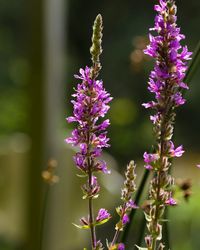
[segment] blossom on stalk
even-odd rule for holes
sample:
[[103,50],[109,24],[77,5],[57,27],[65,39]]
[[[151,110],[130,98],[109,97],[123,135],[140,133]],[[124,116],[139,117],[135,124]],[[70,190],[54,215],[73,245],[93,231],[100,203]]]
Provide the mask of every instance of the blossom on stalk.
[[106,209],[101,208],[98,213],[97,217],[96,218],[96,222],[101,222],[105,220],[108,220],[111,216]]
[[81,68],[78,74],[74,76],[78,81],[77,87],[74,94],[72,95],[73,99],[71,102],[73,105],[73,116],[71,116],[66,119],[68,123],[76,122],[77,126],[72,132],[71,136],[66,139],[66,142],[79,149],[73,158],[77,168],[83,172],[83,176],[87,177],[86,183],[82,185],[83,199],[88,199],[88,220],[84,217],[81,218],[81,226],[77,226],[80,228],[90,229],[91,235],[91,244],[93,250],[102,250],[103,248],[101,241],[97,241],[95,227],[104,223],[110,219],[110,215],[105,209],[101,208],[98,213],[95,220],[93,212],[93,199],[97,198],[100,190],[100,187],[95,173],[98,172],[109,174],[110,172],[105,161],[98,159],[102,154],[103,148],[109,147],[109,139],[107,136],[107,129],[110,124],[109,120],[104,118],[109,109],[109,103],[112,99],[109,93],[104,88],[102,80],[97,80],[97,77],[101,68],[99,57],[102,52],[101,44],[102,40],[102,18],[100,14],[96,17],[93,27],[92,44],[90,51],[92,58],[92,66],[90,67]]
[[[80,75],[76,75],[74,76],[82,82],[78,83],[77,88],[72,96],[76,99],[72,101],[72,103],[74,108],[73,115],[67,118],[67,122],[75,122],[79,125],[72,132],[72,136],[66,139],[66,143],[70,143],[74,146],[79,146],[80,149],[73,158],[78,168],[85,173],[88,173],[91,163],[92,165],[92,172],[99,171],[105,173],[109,173],[105,162],[97,159],[101,154],[103,148],[111,146],[108,143],[109,139],[107,136],[107,132],[106,130],[110,123],[108,119],[103,121],[99,122],[100,118],[103,118],[109,109],[110,108],[108,104],[112,99],[109,93],[105,90],[103,86],[103,82],[99,80],[92,79],[91,74],[91,68],[87,67],[84,69],[80,69]],[[90,160],[90,164],[88,164],[88,159]]]
[[[151,182],[149,194],[152,202],[150,206],[150,210],[146,213],[147,225],[150,235],[145,238],[147,248],[153,250],[157,249],[157,241],[162,240],[162,230],[161,219],[166,205],[174,206],[177,202],[171,197],[172,193],[173,178],[169,175],[168,171],[171,164],[169,160],[170,158],[181,157],[184,152],[182,145],[176,148],[175,147],[172,141],[175,117],[174,109],[184,104],[186,100],[183,97],[181,93],[182,89],[188,89],[187,85],[184,81],[185,73],[187,69],[187,61],[191,59],[191,52],[188,52],[187,46],[182,46],[181,41],[186,37],[180,33],[180,29],[176,23],[177,18],[176,13],[177,8],[175,4],[174,0],[159,0],[159,4],[154,5],[154,9],[157,13],[155,20],[155,26],[149,30],[158,34],[150,34],[149,37],[150,43],[144,51],[144,53],[155,59],[155,65],[150,75],[148,86],[148,90],[155,95],[155,100],[143,104],[144,107],[152,109],[155,113],[149,117],[153,124],[153,130],[156,138],[157,144],[153,153],[144,153],[145,168],[154,171],[154,176]],[[163,249],[165,247],[160,243],[159,247]]]

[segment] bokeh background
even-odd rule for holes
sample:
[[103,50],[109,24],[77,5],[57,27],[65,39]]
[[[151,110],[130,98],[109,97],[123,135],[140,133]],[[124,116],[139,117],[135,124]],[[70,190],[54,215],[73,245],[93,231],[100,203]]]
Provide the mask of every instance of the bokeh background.
[[[58,166],[57,171],[60,181],[49,189],[45,219],[43,250],[77,250],[89,245],[88,232],[77,230],[71,222],[78,223],[79,217],[87,214],[87,203],[81,199],[80,185],[82,181],[76,177],[77,171],[72,161],[73,149],[65,144],[64,140],[70,133],[72,126],[66,124],[65,117],[71,114],[70,96],[76,83],[73,76],[80,68],[91,64],[89,50],[91,43],[92,24],[96,15],[101,12],[104,22],[103,53],[101,57],[103,68],[100,76],[103,80],[106,88],[114,98],[108,115],[111,121],[109,134],[112,147],[105,152],[104,156],[112,170],[112,176],[101,177],[102,190],[100,197],[96,203],[96,208],[105,207],[115,214],[114,209],[120,201],[120,188],[123,181],[123,172],[129,160],[133,159],[137,162],[138,183],[143,173],[142,155],[144,151],[149,150],[153,141],[151,124],[149,120],[149,113],[140,105],[152,98],[147,91],[148,76],[153,66],[153,62],[141,52],[148,42],[148,28],[153,26],[154,15],[153,6],[156,1],[140,0],[112,1],[52,0],[22,0],[14,1],[0,0],[0,179],[0,250],[39,250],[40,222],[47,185],[42,181],[41,173],[47,166],[49,159],[56,159]],[[176,145],[183,144],[186,152],[182,158],[174,162],[173,173],[177,178],[179,183],[184,179],[192,183],[192,195],[186,202],[179,190],[175,194],[179,203],[178,207],[170,209],[169,214],[170,239],[174,250],[200,250],[199,232],[200,228],[200,173],[196,166],[200,161],[200,133],[199,129],[200,117],[200,83],[200,68],[193,76],[188,93],[186,94],[187,102],[178,112],[175,133]],[[185,42],[193,52],[199,40],[200,14],[200,0],[183,1],[177,0],[178,10],[178,23],[186,37]],[[117,217],[113,215],[113,220],[99,230],[99,237],[111,239]],[[133,250],[133,242],[137,240],[142,212],[138,212],[134,228],[129,239],[129,248]]]

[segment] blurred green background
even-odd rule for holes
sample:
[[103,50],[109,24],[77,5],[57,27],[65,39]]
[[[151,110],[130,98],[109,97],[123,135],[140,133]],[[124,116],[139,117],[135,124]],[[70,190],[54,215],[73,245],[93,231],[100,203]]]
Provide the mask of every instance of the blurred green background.
[[[64,140],[70,133],[72,127],[66,124],[65,117],[71,114],[70,96],[76,84],[73,75],[77,73],[80,67],[91,64],[89,50],[91,43],[92,24],[96,15],[101,12],[104,21],[103,54],[101,58],[103,67],[100,77],[104,80],[105,87],[114,98],[108,115],[111,121],[109,134],[112,147],[106,151],[104,156],[112,170],[112,176],[101,177],[102,188],[101,195],[96,204],[96,209],[103,206],[114,212],[114,208],[119,202],[120,186],[123,182],[122,172],[130,159],[137,161],[138,183],[143,172],[142,154],[152,145],[152,126],[149,120],[149,113],[140,105],[153,98],[147,92],[148,75],[153,66],[153,62],[141,52],[148,42],[148,28],[153,26],[154,15],[153,6],[156,1],[140,0],[113,1],[51,0],[22,0],[14,1],[0,0],[0,9],[0,170],[0,250],[39,250],[40,224],[46,184],[42,182],[41,173],[47,166],[48,159],[57,159],[60,180],[58,184],[51,186],[47,201],[47,212],[45,218],[43,250],[78,250],[88,245],[88,232],[79,231],[72,226],[72,222],[78,223],[79,218],[87,213],[87,203],[81,199],[80,180],[76,177],[77,171],[72,161],[73,149],[64,144]],[[191,81],[190,89],[186,95],[187,103],[178,112],[175,133],[176,145],[183,144],[186,152],[182,158],[174,162],[173,174],[178,178],[191,179],[193,187],[190,199],[186,203],[179,191],[176,195],[180,205],[176,208],[170,209],[170,234],[173,250],[200,250],[199,232],[200,228],[200,190],[200,172],[195,166],[200,160],[199,125],[200,121],[199,110],[200,101],[199,68]],[[200,0],[183,1],[177,0],[178,10],[178,24],[186,38],[185,42],[193,52],[199,40],[200,14]],[[113,220],[99,230],[99,237],[111,239],[112,235],[111,230],[117,219],[113,215]],[[130,244],[129,248],[133,249],[133,242],[138,236],[139,226],[135,226],[129,240]],[[143,213],[138,212],[137,225]]]

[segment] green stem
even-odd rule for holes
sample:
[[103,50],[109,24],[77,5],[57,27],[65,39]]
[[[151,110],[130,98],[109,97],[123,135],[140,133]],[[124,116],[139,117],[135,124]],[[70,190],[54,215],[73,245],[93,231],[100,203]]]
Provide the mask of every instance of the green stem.
[[[88,205],[89,211],[89,221],[90,225],[91,237],[92,249],[96,249],[96,235],[94,223],[93,207],[93,201],[92,199],[94,198],[90,197],[89,200],[89,207]],[[91,188],[92,184],[92,174],[90,169],[89,174],[89,185]]]
[[45,222],[47,209],[48,199],[49,192],[50,188],[49,184],[46,184],[46,186],[44,196],[43,205],[41,219],[40,235],[39,250],[42,250],[43,248],[44,237],[45,227]]
[[120,229],[116,230],[115,234],[112,241],[111,246],[114,246],[119,236],[120,231],[118,230]]

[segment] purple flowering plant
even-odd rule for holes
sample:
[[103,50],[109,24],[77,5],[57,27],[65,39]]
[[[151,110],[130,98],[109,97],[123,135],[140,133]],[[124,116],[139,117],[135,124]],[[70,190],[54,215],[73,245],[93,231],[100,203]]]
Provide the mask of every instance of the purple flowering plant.
[[[149,205],[145,210],[146,227],[148,232],[144,239],[146,246],[144,247],[136,246],[141,250],[161,250],[165,248],[165,242],[162,242],[162,234],[164,214],[166,207],[178,205],[176,201],[173,197],[174,179],[170,173],[173,158],[182,156],[184,152],[183,145],[176,147],[173,141],[172,142],[176,112],[176,108],[186,103],[181,90],[187,90],[188,86],[184,80],[187,68],[187,61],[191,59],[192,53],[188,51],[187,46],[182,46],[182,40],[186,37],[180,33],[180,28],[176,25],[177,18],[176,14],[177,8],[173,0],[158,0],[159,3],[154,6],[156,13],[154,28],[150,29],[149,39],[150,43],[144,51],[145,54],[155,59],[155,65],[150,74],[148,85],[149,92],[154,94],[154,100],[141,104],[147,109],[152,109],[154,113],[149,116],[153,126],[155,142],[152,152],[145,152],[143,155],[146,171],[152,172],[153,176],[150,182],[148,196]],[[97,79],[101,70],[100,57],[102,50],[101,44],[102,40],[102,18],[99,14],[95,20],[93,28],[92,43],[90,50],[92,62],[92,66],[79,69],[79,74],[74,77],[79,81],[72,97],[73,111],[73,115],[67,118],[68,123],[76,122],[76,127],[72,132],[71,136],[66,139],[66,142],[79,149],[74,156],[74,163],[86,179],[85,183],[82,185],[83,199],[88,200],[88,215],[80,219],[80,225],[75,225],[80,228],[90,230],[91,240],[91,250],[98,250],[104,249],[102,241],[97,238],[96,231],[96,227],[105,223],[111,218],[111,214],[104,208],[100,208],[95,216],[94,211],[94,207],[93,200],[99,197],[100,187],[96,173],[111,174],[106,162],[100,159],[103,149],[109,147],[109,139],[107,133],[107,129],[111,122],[105,117],[109,109],[112,98],[108,92],[104,88],[103,81]],[[135,163],[131,160],[125,172],[125,178],[124,185],[121,191],[121,196],[122,204],[115,209],[120,219],[115,226],[115,232],[112,240],[107,240],[107,249],[112,250],[121,250],[125,249],[125,242],[120,242],[119,237],[127,224],[132,222],[132,216],[130,216],[134,209],[139,208],[133,200],[133,195],[136,190],[135,179],[136,181]]]
[[[100,208],[96,216],[94,216],[93,209],[93,199],[97,198],[99,194],[100,188],[97,178],[96,173],[99,172],[106,174],[110,174],[105,161],[98,159],[102,154],[102,149],[111,146],[108,144],[109,140],[106,130],[110,124],[109,119],[103,119],[110,108],[109,103],[112,99],[110,95],[104,88],[102,80],[97,80],[101,66],[99,59],[99,57],[102,52],[101,44],[102,34],[102,19],[101,15],[98,15],[95,20],[93,28],[92,45],[90,49],[93,64],[91,68],[87,66],[83,69],[79,70],[80,75],[75,75],[75,77],[79,82],[72,97],[75,98],[71,101],[73,105],[73,116],[67,117],[67,123],[76,122],[77,124],[76,128],[72,131],[72,135],[66,139],[66,142],[71,144],[79,148],[78,152],[74,155],[74,161],[77,167],[87,179],[86,183],[82,185],[83,199],[88,199],[88,216],[80,218],[81,225],[73,224],[76,226],[83,229],[90,229],[91,233],[91,241],[92,249],[97,250],[103,249],[103,246],[100,240],[97,240],[95,227],[105,223],[112,217],[105,208]],[[129,220],[128,213],[131,209],[136,208],[136,206],[131,197],[136,188],[134,183],[136,175],[134,174],[135,166],[132,161],[127,167],[126,178],[122,192],[122,199],[124,204],[116,210],[120,217],[120,221],[116,226],[116,233],[112,242],[107,244],[109,249],[124,249],[124,245],[121,243],[117,243],[119,233]]]
[[156,141],[155,152],[149,154],[145,152],[144,155],[145,167],[154,172],[154,176],[150,183],[149,194],[149,198],[151,201],[149,211],[145,213],[149,234],[145,239],[147,250],[157,249],[157,244],[159,243],[158,249],[163,249],[164,245],[160,242],[162,238],[162,220],[164,212],[166,206],[172,206],[176,205],[176,201],[172,197],[173,192],[174,178],[170,175],[171,159],[175,157],[181,157],[184,152],[183,146],[175,147],[172,140],[175,120],[175,109],[185,103],[185,101],[180,90],[188,88],[187,84],[183,81],[187,67],[187,61],[191,59],[191,52],[188,51],[187,46],[182,46],[181,41],[186,37],[180,33],[180,28],[176,25],[177,18],[176,14],[177,8],[173,0],[160,0],[158,5],[154,5],[154,9],[157,13],[155,20],[155,26],[149,30],[157,34],[153,36],[150,32],[149,37],[150,43],[144,51],[144,53],[156,59],[154,68],[151,72],[148,85],[148,90],[155,95],[155,100],[142,104],[146,108],[150,108],[154,110],[154,114],[149,117],[153,124],[153,129]]

